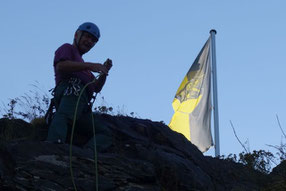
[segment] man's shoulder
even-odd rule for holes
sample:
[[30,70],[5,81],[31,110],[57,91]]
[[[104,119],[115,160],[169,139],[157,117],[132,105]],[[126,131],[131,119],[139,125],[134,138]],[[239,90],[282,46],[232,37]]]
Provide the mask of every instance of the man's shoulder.
[[74,60],[75,50],[73,46],[74,45],[68,44],[70,43],[66,43],[62,45],[55,51],[54,62],[54,66],[59,62],[65,60]]
[[57,50],[58,51],[64,49],[73,49],[73,45],[72,45],[68,43],[64,43],[64,44],[60,46]]
[[68,43],[64,43],[66,44],[61,45],[55,52],[56,57],[57,55],[62,56],[72,55],[76,54],[76,50],[74,46]]

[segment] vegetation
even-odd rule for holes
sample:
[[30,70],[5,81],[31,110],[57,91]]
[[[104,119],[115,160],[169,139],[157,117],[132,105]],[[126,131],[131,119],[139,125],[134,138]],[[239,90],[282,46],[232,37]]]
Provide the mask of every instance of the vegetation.
[[124,105],[120,107],[121,106],[117,106],[116,111],[113,110],[115,109],[106,102],[104,97],[103,96],[99,99],[97,99],[93,110],[98,113],[107,114],[115,116],[127,116],[140,118],[138,114],[134,112],[128,112]]
[[[244,151],[238,154],[239,155],[233,154],[231,154],[226,157],[225,156],[221,156],[220,158],[240,163],[244,165],[249,168],[257,170],[263,173],[268,174],[272,171],[273,167],[282,162],[286,160],[286,144],[283,144],[283,139],[280,144],[280,145],[277,146],[267,145],[274,148],[278,151],[274,154],[268,151],[262,150],[255,151],[250,152],[249,146],[246,146],[247,142],[243,144],[240,140],[237,135],[234,127],[231,121],[230,122],[231,126],[233,130],[235,136],[238,141],[244,150]],[[284,132],[279,121],[278,115],[277,117],[276,115],[278,123],[283,135],[286,141],[286,137]]]
[[267,174],[271,172],[273,165],[273,163],[276,164],[275,160],[275,156],[270,152],[263,150],[257,150],[259,151],[254,150],[253,152],[242,152],[237,155],[235,154],[231,154],[226,157],[222,156],[224,159],[236,162],[241,163],[247,167],[253,169],[257,170],[263,173]]
[[49,106],[49,102],[50,100],[49,96],[40,89],[35,85],[33,85],[34,89],[35,90],[31,90],[27,93],[26,93],[22,96],[10,99],[9,104],[8,102],[7,107],[4,103],[2,108],[2,114],[3,118],[14,119],[20,118],[21,119],[26,120],[30,122],[35,119],[44,117],[45,114]]

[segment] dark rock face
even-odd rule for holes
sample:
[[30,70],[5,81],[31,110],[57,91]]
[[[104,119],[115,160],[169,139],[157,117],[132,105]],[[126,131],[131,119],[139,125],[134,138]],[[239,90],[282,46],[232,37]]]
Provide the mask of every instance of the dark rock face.
[[33,130],[32,125],[20,119],[15,119],[11,120],[6,118],[2,118],[1,120],[0,118],[0,132],[1,140],[5,139],[6,140],[10,140],[20,138],[30,138],[33,133]]
[[270,179],[269,183],[270,182],[265,190],[266,191],[270,190],[281,191],[285,191],[286,189],[286,161],[284,160],[277,166],[273,169],[269,177]]
[[[171,130],[165,125],[161,123],[127,117],[117,117],[106,115],[96,115],[97,119],[105,123],[113,131],[113,145],[105,151],[100,153],[96,153],[98,170],[98,186],[100,191],[116,190],[131,191],[196,191],[207,191],[264,190],[264,188],[269,187],[269,177],[258,172],[249,169],[240,164],[210,157],[206,157],[193,145],[181,135]],[[16,140],[2,143],[0,151],[0,190],[54,190],[58,191],[71,190],[75,190],[72,180],[70,164],[72,164],[72,172],[77,190],[85,191],[96,190],[96,175],[94,158],[95,154],[92,150],[82,148],[78,145],[72,147],[72,156],[70,159],[70,145],[66,144],[55,144],[37,140]],[[0,122],[0,128],[3,128]]]

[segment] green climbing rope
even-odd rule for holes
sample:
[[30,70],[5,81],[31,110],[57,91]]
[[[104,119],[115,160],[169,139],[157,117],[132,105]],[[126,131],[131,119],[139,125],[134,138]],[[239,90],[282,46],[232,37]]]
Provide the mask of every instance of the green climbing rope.
[[[77,112],[80,99],[84,91],[87,87],[89,85],[93,83],[96,83],[96,81],[100,75],[98,75],[93,81],[86,84],[82,89],[80,93],[76,104],[74,116],[71,133],[70,144],[70,156],[69,154],[70,160],[70,169],[71,177],[73,185],[75,191],[77,191],[77,188],[75,183],[73,170],[72,167],[72,147],[74,132],[77,115]],[[91,111],[92,126],[93,128],[94,146],[94,153],[95,169],[96,187],[96,191],[98,191],[98,174],[97,157],[96,143],[95,132],[95,128],[93,114]]]

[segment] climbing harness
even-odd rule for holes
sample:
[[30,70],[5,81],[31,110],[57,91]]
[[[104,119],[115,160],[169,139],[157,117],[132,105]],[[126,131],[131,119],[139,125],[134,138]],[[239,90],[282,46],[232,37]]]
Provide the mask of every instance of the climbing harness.
[[[72,95],[72,94],[78,97],[80,93],[81,89],[81,80],[77,78],[71,78],[65,82],[69,83],[68,84],[68,85],[64,91],[63,95],[66,96]],[[58,85],[56,87],[49,90],[49,91],[53,97],[50,101],[50,104],[48,109],[44,117],[47,125],[49,127],[56,111],[56,102],[54,97],[55,95],[55,91]],[[89,102],[88,105],[91,105]],[[59,106],[59,103],[58,104]]]

